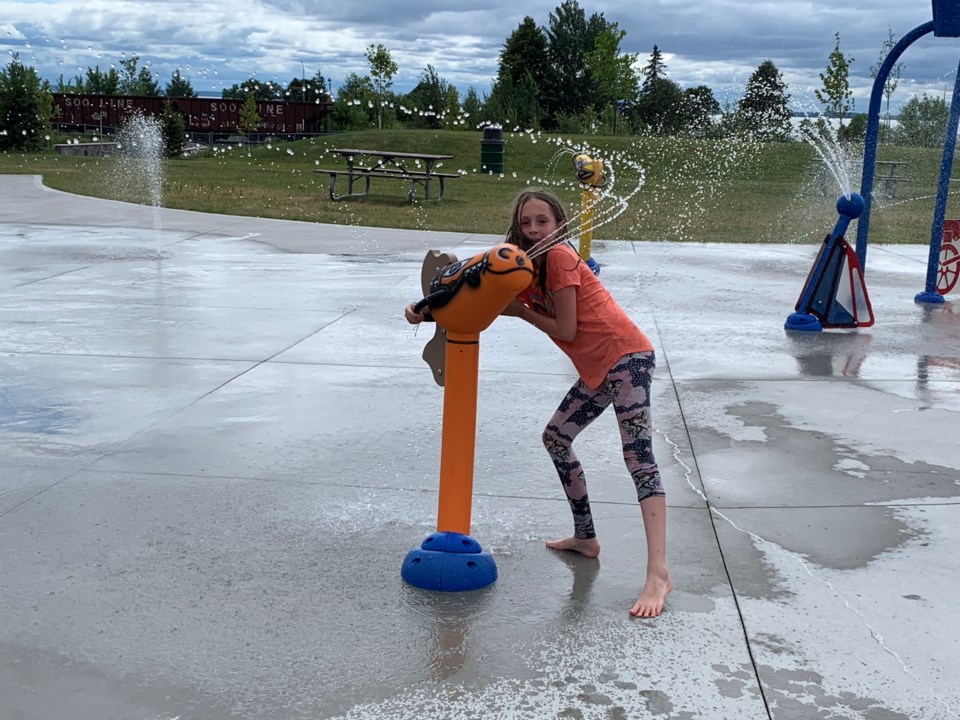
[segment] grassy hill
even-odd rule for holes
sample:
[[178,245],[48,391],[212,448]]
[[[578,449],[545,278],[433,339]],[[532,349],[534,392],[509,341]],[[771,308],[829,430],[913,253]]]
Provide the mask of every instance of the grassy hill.
[[[804,143],[762,144],[722,141],[614,137],[564,138],[549,135],[505,132],[505,171],[501,176],[480,173],[481,132],[461,131],[396,130],[342,133],[289,143],[279,142],[227,149],[166,162],[162,205],[200,211],[351,225],[498,233],[507,229],[510,204],[517,193],[528,186],[548,186],[561,196],[570,212],[580,209],[581,195],[575,183],[568,149],[584,140],[614,168],[611,198],[629,198],[624,208],[607,201],[599,206],[595,239],[668,240],[723,242],[820,242],[836,221],[835,202],[840,189],[832,185],[821,193],[821,162],[811,146]],[[319,168],[344,167],[341,157],[325,153],[328,147],[352,147],[453,154],[440,170],[462,175],[448,182],[444,201],[406,203],[406,183],[374,179],[369,197],[333,202],[327,194],[329,176],[313,172]],[[896,198],[877,198],[871,220],[871,242],[928,243],[940,160],[940,149],[882,146],[878,158],[907,161]],[[47,152],[34,154],[0,153],[0,173],[42,174],[46,185],[63,191],[136,202],[150,202],[144,191],[119,170],[120,159],[71,157]],[[948,207],[948,216],[960,216],[960,210]]]

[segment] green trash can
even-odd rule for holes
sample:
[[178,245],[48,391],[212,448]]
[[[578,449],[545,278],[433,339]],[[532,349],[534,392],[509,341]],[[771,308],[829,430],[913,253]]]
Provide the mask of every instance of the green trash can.
[[480,160],[482,173],[503,173],[504,169],[504,150],[505,142],[503,138],[502,128],[498,127],[488,127],[483,130],[483,137],[481,141],[481,155]]

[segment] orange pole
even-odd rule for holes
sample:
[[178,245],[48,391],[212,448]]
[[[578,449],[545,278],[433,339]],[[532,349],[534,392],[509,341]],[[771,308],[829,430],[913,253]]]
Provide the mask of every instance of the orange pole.
[[437,531],[442,532],[455,532],[468,536],[470,532],[475,453],[479,356],[479,333],[461,333],[448,331],[447,335],[440,475]]

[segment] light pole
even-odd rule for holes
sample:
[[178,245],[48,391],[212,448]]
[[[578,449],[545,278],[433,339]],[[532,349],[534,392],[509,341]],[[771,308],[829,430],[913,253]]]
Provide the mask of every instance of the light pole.
[[302,72],[301,95],[301,101],[305,103],[305,66],[303,61],[301,59]]

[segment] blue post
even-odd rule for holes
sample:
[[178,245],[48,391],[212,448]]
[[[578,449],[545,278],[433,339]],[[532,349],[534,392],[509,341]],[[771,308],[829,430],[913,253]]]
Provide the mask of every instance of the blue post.
[[876,149],[879,126],[879,113],[883,90],[890,72],[892,68],[906,48],[918,39],[934,30],[934,20],[919,26],[904,36],[890,51],[879,69],[873,85],[868,114],[868,121],[864,154],[861,188],[860,194],[864,200],[864,209],[858,221],[856,251],[862,272],[866,272],[865,260],[872,199],[872,192],[875,170]]
[[946,208],[949,192],[949,183],[952,170],[957,132],[960,119],[960,70],[958,66],[951,103],[942,159],[931,233],[931,239],[925,287],[924,291],[915,295],[915,302],[934,304],[941,304],[945,302],[944,297],[937,292],[936,287]]

